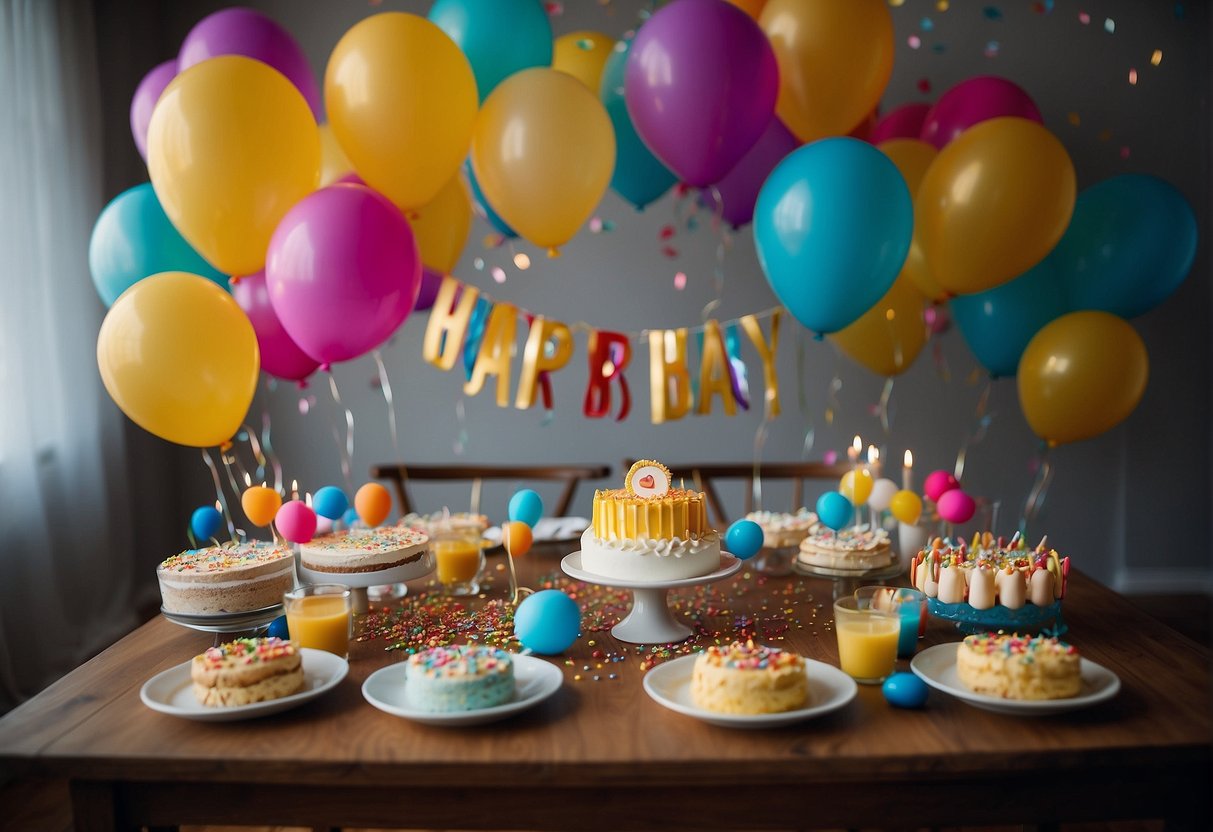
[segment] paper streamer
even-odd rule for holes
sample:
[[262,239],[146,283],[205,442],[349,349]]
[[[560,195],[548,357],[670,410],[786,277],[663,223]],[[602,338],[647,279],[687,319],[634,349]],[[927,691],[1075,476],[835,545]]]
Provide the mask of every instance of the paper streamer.
[[488,320],[494,307],[493,303],[483,297],[477,299],[469,321],[463,348],[463,364],[467,381],[471,381],[477,359],[479,355]]
[[229,537],[233,543],[237,542],[236,530],[221,483],[216,465],[210,455],[208,449],[202,447],[201,452],[205,464],[210,471],[216,491],[216,495],[229,533]]
[[283,493],[283,471],[280,461],[272,449],[271,440],[271,419],[268,409],[262,411],[262,424],[261,445],[274,475],[274,490]]
[[394,453],[394,460],[401,460],[398,442],[397,421],[393,394],[388,374],[379,349],[374,349],[372,353],[377,367],[379,384],[387,407],[390,437]]
[[476,339],[477,320],[474,314],[465,351],[465,367],[470,348],[475,340],[478,346],[464,391],[466,395],[475,395],[480,392],[489,376],[497,376],[496,401],[497,407],[509,407],[511,379],[511,361],[516,338],[517,320],[517,308],[507,303],[489,304],[485,302],[489,312],[480,337]]
[[738,406],[747,411],[750,407],[749,388],[746,366],[740,355],[740,337],[737,322],[732,322],[725,327],[724,332],[725,351],[728,357],[728,364],[733,396]]

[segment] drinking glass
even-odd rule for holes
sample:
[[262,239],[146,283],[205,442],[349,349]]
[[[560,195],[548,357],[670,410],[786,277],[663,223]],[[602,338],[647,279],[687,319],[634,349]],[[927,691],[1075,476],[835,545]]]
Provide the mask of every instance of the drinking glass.
[[301,646],[326,651],[348,659],[353,617],[350,587],[339,584],[308,584],[284,593],[284,607],[291,639]]
[[835,630],[838,641],[840,668],[861,684],[879,684],[892,674],[895,665],[900,631],[900,620],[894,612],[870,607],[861,607],[857,598],[852,595],[839,598],[834,602]]
[[918,590],[911,588],[884,586],[861,587],[854,592],[860,608],[873,608],[893,612],[899,619],[899,634],[897,652],[899,658],[912,657],[917,650],[918,640],[924,635],[927,616],[927,596]]
[[431,547],[436,561],[436,576],[446,594],[458,596],[473,595],[480,591],[480,578],[486,562],[481,542],[480,532],[474,528],[454,526],[444,528],[440,526],[430,530]]

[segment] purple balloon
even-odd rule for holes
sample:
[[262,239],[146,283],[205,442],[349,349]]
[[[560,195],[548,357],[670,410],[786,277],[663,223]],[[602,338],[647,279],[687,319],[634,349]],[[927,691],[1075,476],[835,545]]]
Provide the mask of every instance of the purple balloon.
[[185,37],[178,55],[179,70],[183,71],[207,59],[223,55],[242,55],[265,63],[285,76],[302,94],[318,121],[322,114],[320,89],[304,52],[287,30],[270,18],[252,9],[233,7],[217,11],[198,22]]
[[926,114],[920,135],[920,139],[942,149],[968,128],[982,121],[1005,116],[1018,117],[1041,123],[1043,119],[1036,105],[1024,90],[1009,80],[994,76],[978,76],[961,82],[946,91]]
[[720,197],[723,218],[735,228],[739,227],[751,221],[758,194],[767,177],[779,162],[800,145],[798,138],[776,117],[772,117],[769,125],[760,138],[731,171],[715,185]]
[[421,260],[414,235],[402,212],[384,196],[364,186],[341,184],[318,190],[297,203],[279,223],[268,246],[266,272],[271,304],[287,333],[308,354],[325,366],[357,357],[384,343],[408,316],[416,301],[421,283]]
[[765,34],[748,14],[724,0],[676,0],[655,13],[639,30],[631,47],[625,73],[625,97],[628,113],[639,136],[654,154],[690,186],[705,187],[721,180],[759,139],[773,118],[779,82],[776,58]]
[[262,369],[271,375],[287,380],[302,381],[320,366],[317,361],[302,351],[283,327],[270,302],[265,273],[261,272],[238,278],[231,287],[233,297],[252,323],[260,351]]
[[159,64],[146,74],[137,87],[130,106],[130,124],[135,144],[142,158],[147,162],[147,134],[153,110],[162,92],[178,73],[178,62],[176,58]]
[[931,108],[931,104],[919,102],[903,105],[891,111],[879,120],[871,132],[869,140],[873,145],[893,139],[904,138],[919,139],[927,115]]
[[420,290],[413,311],[425,311],[431,309],[435,301],[443,279],[443,274],[423,266]]

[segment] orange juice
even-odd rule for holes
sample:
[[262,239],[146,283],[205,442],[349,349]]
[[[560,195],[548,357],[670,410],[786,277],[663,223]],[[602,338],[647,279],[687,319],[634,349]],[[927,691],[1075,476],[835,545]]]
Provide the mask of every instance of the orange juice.
[[896,617],[881,615],[861,615],[836,616],[836,629],[841,670],[859,681],[881,681],[893,672],[897,653],[901,622]]
[[436,559],[437,579],[442,584],[461,584],[473,582],[480,571],[482,559],[482,552],[478,541],[462,539],[440,539],[432,541],[431,546]]
[[323,650],[343,657],[348,655],[351,623],[351,613],[348,595],[309,595],[286,600],[287,623],[291,638],[301,646]]

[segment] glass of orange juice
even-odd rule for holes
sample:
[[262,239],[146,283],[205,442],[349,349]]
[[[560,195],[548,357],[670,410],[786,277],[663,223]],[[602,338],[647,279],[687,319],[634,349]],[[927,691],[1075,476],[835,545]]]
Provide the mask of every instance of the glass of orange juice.
[[351,588],[340,584],[313,584],[300,586],[284,594],[284,605],[288,629],[292,640],[300,646],[322,650],[347,658],[352,628]]
[[439,525],[431,529],[430,544],[436,563],[436,576],[446,594],[460,596],[477,594],[480,590],[480,576],[485,565],[485,559],[479,530],[462,524],[452,524],[447,526]]
[[896,661],[900,629],[900,617],[892,611],[868,607],[853,596],[844,596],[834,602],[835,624],[841,669],[861,684],[879,684],[892,674]]

